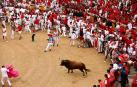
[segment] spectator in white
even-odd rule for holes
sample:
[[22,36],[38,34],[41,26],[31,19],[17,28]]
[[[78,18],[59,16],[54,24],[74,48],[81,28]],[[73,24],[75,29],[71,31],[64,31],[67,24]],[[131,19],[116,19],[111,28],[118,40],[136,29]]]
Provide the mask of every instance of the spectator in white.
[[81,25],[81,20],[77,20],[76,23],[79,29],[80,29]]
[[72,46],[73,45],[74,47],[76,38],[77,37],[75,32],[73,31],[71,35],[70,42],[70,46]]
[[53,38],[54,36],[54,42],[55,42],[53,46],[57,45],[58,47],[59,43],[60,36],[59,35],[59,31],[57,29],[55,30],[53,36],[54,34]]
[[15,9],[17,14],[19,14],[20,10],[21,9],[17,8]]
[[132,23],[129,22],[127,25],[128,29],[131,30],[132,28]]
[[50,34],[51,30],[49,29],[47,29],[47,34]]
[[98,51],[99,53],[103,52],[103,46],[104,36],[105,35],[101,34],[101,30],[99,33],[98,40]]
[[118,41],[114,41],[112,49],[113,48],[115,48],[113,49],[118,48]]
[[10,21],[10,35],[11,39],[14,39],[14,37],[15,25],[14,18],[12,17]]
[[10,71],[6,68],[4,67],[6,66],[2,66],[1,71],[2,75],[1,84],[2,82],[2,87],[4,87],[5,83],[5,81],[7,81],[9,86],[11,87],[11,83],[8,77],[7,71],[8,72]]
[[25,29],[26,31],[31,33],[30,26],[30,21],[26,16],[25,23]]
[[52,27],[52,23],[48,18],[47,25],[48,29],[51,29]]
[[116,25],[116,27],[117,33],[120,27],[119,21]]
[[2,12],[3,14],[2,8],[0,8],[0,17],[2,17]]
[[61,26],[60,27],[60,23],[61,25],[60,20],[57,19],[56,22],[57,23],[56,28],[59,32],[60,33],[62,33],[61,28],[60,28]]
[[103,49],[105,37],[103,33],[101,33],[101,37],[102,47],[102,51]]
[[127,49],[127,53],[128,51],[129,56],[131,56],[133,52],[133,48],[131,44],[130,45]]
[[101,8],[99,11],[99,17],[100,15],[101,17],[103,12]]
[[136,58],[136,51],[134,50],[132,54],[132,58]]
[[124,52],[127,52],[127,47],[125,42],[123,49]]
[[5,20],[6,21],[4,17],[2,20],[2,31],[3,41],[6,41],[7,39],[7,32],[6,29],[7,31],[6,26]]
[[47,28],[48,21],[47,18],[48,14],[46,12],[42,15],[44,15],[44,24],[45,22],[44,27],[46,30]]
[[43,32],[44,30],[44,17],[41,17],[40,22],[40,28]]
[[117,63],[114,63],[113,66],[113,68],[111,68],[115,71],[119,69],[120,68]]
[[108,56],[109,50],[109,44],[107,42],[105,45],[105,57],[104,61],[105,63]]
[[63,30],[62,34],[65,38],[66,36],[66,28],[64,24],[62,27],[62,32]]
[[86,39],[90,40],[90,41],[92,45],[93,46],[92,42],[93,44],[93,40],[91,40],[91,34],[89,30],[87,30],[86,33]]
[[118,55],[117,48],[115,48],[112,52],[112,60],[111,61],[118,57]]
[[70,28],[69,33],[69,35],[70,37],[73,31],[73,28],[74,26],[72,22],[70,22],[69,27]]
[[83,37],[85,41],[86,38],[86,32],[87,30],[85,26],[83,24],[82,28],[83,32]]
[[25,13],[26,9],[21,8],[20,11],[20,12]]

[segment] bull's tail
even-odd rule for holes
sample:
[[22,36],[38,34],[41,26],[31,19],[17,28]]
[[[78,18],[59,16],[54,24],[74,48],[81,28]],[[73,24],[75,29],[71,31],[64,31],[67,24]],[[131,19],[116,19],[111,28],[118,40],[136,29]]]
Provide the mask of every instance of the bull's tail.
[[85,69],[85,71],[90,72],[92,70],[88,69]]

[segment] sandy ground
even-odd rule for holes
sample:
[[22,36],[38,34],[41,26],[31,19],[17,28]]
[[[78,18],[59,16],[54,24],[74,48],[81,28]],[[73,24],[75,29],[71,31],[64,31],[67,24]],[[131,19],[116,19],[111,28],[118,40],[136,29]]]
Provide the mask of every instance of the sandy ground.
[[[31,34],[27,33],[23,33],[23,38],[22,40],[18,40],[18,35],[16,32],[15,40],[10,40],[8,32],[8,42],[4,42],[2,41],[2,37],[0,37],[0,66],[2,65],[9,64],[13,64],[14,67],[20,71],[20,77],[10,79],[12,83],[13,87],[92,87],[93,84],[97,84],[97,80],[99,79],[103,79],[104,77],[104,73],[105,73],[109,63],[105,63],[103,62],[104,56],[103,54],[98,54],[96,50],[93,48],[77,48],[76,46],[72,47],[69,46],[69,39],[67,38],[61,38],[59,47],[54,47],[54,49],[50,52],[43,52],[43,51],[47,44],[47,36],[45,32],[40,32],[36,33],[36,40],[35,42],[31,42]],[[85,63],[86,67],[91,70],[86,77],[83,77],[81,72],[77,70],[74,71],[74,73],[67,74],[67,69],[64,67],[60,66],[61,59],[69,59],[82,62]],[[0,34],[1,36],[1,32],[0,30]],[[0,85],[1,87],[1,82]]]

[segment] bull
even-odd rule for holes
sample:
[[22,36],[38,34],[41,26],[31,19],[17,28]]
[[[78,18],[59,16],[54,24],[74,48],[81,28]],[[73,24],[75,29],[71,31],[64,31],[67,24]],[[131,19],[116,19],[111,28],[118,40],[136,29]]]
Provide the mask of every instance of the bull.
[[84,77],[86,73],[87,76],[87,72],[91,71],[88,69],[86,69],[86,67],[84,63],[80,62],[73,61],[69,60],[62,60],[60,65],[63,66],[64,66],[68,69],[68,73],[69,73],[71,69],[71,73],[73,73],[73,69],[79,69],[82,73],[83,71],[83,75]]

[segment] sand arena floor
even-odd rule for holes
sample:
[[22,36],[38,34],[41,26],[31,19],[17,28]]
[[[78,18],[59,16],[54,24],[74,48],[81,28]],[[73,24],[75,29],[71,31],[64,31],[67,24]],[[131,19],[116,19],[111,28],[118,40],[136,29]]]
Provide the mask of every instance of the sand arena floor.
[[[23,33],[23,38],[22,40],[18,40],[18,35],[19,34],[15,33],[15,40],[10,40],[9,35],[9,27],[8,29],[8,42],[3,42],[2,39],[1,30],[0,33],[1,37],[0,38],[0,65],[11,64],[17,69],[20,71],[20,77],[12,79],[10,79],[12,83],[13,87],[92,87],[93,84],[97,84],[97,80],[101,78],[102,80],[104,77],[104,73],[105,73],[109,63],[105,63],[103,62],[104,58],[104,54],[98,54],[96,50],[93,48],[77,48],[77,46],[73,47],[69,47],[69,39],[67,38],[61,38],[60,42],[59,47],[54,47],[54,49],[50,52],[45,53],[43,51],[47,44],[47,40],[46,39],[48,38],[45,32],[41,32],[41,31],[36,33],[36,40],[35,42],[31,42],[31,34],[27,33]],[[67,74],[67,69],[64,67],[60,66],[60,63],[61,59],[69,59],[79,61],[85,63],[86,67],[91,70],[86,77],[83,77],[81,72],[77,70],[74,71],[74,73]],[[1,82],[0,85],[1,87]]]

